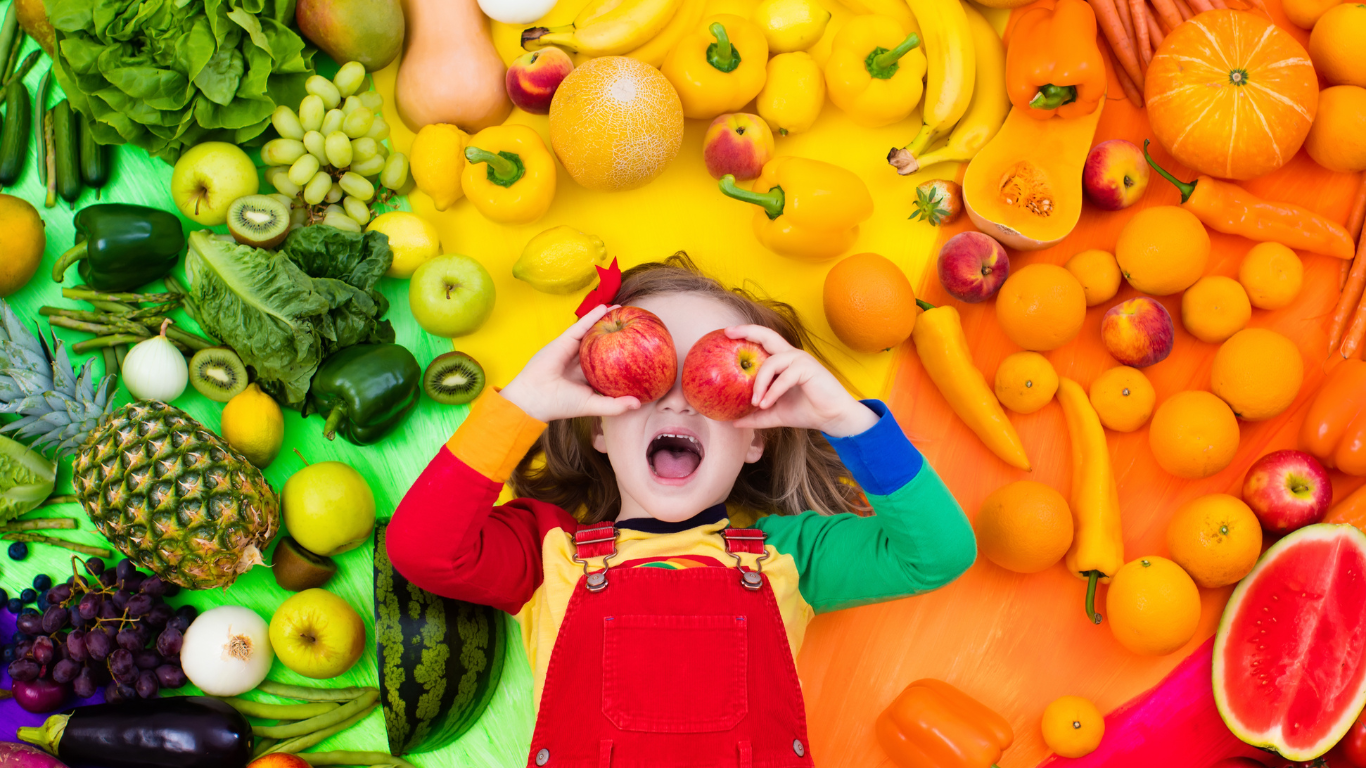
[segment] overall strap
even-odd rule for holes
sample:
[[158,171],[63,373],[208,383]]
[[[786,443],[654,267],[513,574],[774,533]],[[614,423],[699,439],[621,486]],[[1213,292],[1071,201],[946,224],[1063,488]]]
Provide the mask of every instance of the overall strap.
[[[770,556],[764,545],[765,535],[761,530],[754,528],[727,528],[720,531],[725,541],[727,553],[736,560],[737,567],[741,572],[741,584],[747,589],[756,591],[762,588],[761,562]],[[738,553],[749,553],[762,555],[756,559],[753,571],[745,571]]]
[[[599,592],[607,588],[607,561],[617,555],[616,542],[616,531],[612,520],[582,527],[574,533],[575,553],[573,557],[574,562],[582,565],[586,579],[586,588],[591,592]],[[586,558],[603,557],[603,569],[591,572]]]

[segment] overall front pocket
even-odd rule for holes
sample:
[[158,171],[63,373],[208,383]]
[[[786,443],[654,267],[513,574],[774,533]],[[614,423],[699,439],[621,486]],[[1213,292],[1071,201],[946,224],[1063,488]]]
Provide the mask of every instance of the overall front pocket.
[[663,733],[695,733],[725,731],[734,728],[747,714],[747,621],[744,615],[621,615],[604,617],[603,678],[602,710],[605,716],[620,730]]

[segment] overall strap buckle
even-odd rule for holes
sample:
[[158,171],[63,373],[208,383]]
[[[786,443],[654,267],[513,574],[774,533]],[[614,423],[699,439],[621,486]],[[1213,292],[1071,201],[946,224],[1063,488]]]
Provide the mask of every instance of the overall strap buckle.
[[[764,546],[765,534],[759,529],[745,529],[725,528],[721,532],[725,541],[727,553],[734,559],[741,574],[741,583],[747,590],[756,591],[762,588],[763,584],[761,563],[771,556]],[[754,570],[750,571],[743,570],[743,561],[737,553],[759,554],[754,563]]]
[[[617,534],[612,520],[582,527],[574,533],[575,552],[572,559],[583,567],[588,591],[596,593],[605,589],[608,585],[607,579],[608,561],[617,555],[616,542]],[[589,572],[589,562],[585,558],[590,558],[603,556],[602,570]]]

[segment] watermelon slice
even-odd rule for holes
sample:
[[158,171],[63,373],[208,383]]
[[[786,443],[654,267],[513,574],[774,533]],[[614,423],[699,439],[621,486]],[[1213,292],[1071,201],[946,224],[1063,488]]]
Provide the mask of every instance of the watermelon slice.
[[1275,751],[1293,761],[1307,761],[1325,754],[1343,737],[1366,702],[1366,535],[1351,525],[1317,524],[1300,529],[1274,544],[1232,593],[1221,622],[1213,650],[1214,701],[1228,728],[1246,743]]

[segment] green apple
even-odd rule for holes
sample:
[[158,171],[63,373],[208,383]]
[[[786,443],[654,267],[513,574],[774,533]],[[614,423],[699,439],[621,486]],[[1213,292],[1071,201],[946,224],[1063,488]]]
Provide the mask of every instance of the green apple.
[[282,490],[283,519],[286,530],[302,547],[316,554],[329,557],[354,549],[369,539],[375,525],[376,507],[372,491],[362,476],[349,465],[334,460],[307,466],[290,477]]
[[173,199],[182,214],[201,225],[212,226],[223,224],[226,220],[229,207],[237,198],[256,194],[259,189],[259,180],[256,169],[248,155],[235,145],[224,142],[204,142],[183,153],[175,165],[170,186]]
[[421,327],[433,335],[451,338],[465,335],[475,331],[486,321],[495,304],[495,288],[491,276],[479,262],[470,257],[458,254],[446,254],[429,260],[419,266],[410,279],[409,296],[412,314]]
[[361,656],[366,646],[365,628],[361,617],[345,600],[323,589],[313,588],[296,594],[281,604],[272,617],[269,628],[271,645],[277,658],[292,671],[309,678],[322,679],[335,677],[347,671]]

